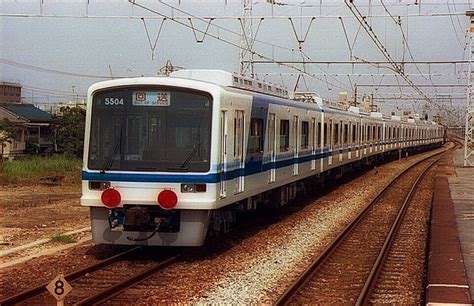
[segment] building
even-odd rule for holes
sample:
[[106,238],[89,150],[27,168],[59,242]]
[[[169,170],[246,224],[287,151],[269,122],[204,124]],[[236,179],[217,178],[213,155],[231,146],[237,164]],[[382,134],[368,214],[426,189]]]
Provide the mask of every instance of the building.
[[1,102],[12,103],[21,103],[21,85],[16,83],[2,82],[0,82],[0,104]]
[[60,116],[63,114],[63,110],[66,108],[70,109],[73,108],[80,108],[85,110],[86,108],[86,102],[87,101],[84,100],[77,102],[68,101],[70,102],[60,102],[52,106],[50,110],[50,113],[55,116]]
[[41,110],[30,104],[4,103],[0,103],[0,120],[8,119],[9,122],[16,127],[14,138],[7,142],[1,143],[0,153],[2,154],[2,158],[6,158],[16,156],[20,156],[26,154],[28,150],[38,153],[50,151],[54,150],[54,141],[53,132],[50,126],[51,115],[46,112]]

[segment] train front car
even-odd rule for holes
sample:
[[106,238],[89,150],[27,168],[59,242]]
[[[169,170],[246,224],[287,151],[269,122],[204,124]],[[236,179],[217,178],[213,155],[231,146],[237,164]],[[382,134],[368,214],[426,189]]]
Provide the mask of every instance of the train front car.
[[89,89],[87,112],[81,204],[90,208],[93,241],[97,243],[181,246],[197,246],[203,244],[209,221],[209,210],[215,205],[215,175],[211,171],[211,132],[212,128],[214,96],[219,94],[219,89],[216,85],[170,78],[137,78],[108,81],[95,84]]

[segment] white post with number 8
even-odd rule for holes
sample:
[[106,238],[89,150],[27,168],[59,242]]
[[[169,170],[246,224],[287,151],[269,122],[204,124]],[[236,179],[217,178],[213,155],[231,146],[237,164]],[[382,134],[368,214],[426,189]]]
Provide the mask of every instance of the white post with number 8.
[[68,282],[67,282],[62,274],[60,274],[49,283],[46,287],[47,290],[55,297],[57,301],[57,305],[60,306],[64,305],[64,299],[68,293],[72,290],[72,288]]

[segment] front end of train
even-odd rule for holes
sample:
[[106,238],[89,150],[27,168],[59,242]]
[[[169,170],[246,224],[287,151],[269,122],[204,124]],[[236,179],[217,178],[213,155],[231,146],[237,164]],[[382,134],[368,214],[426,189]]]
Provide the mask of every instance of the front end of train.
[[216,175],[211,157],[216,155],[212,150],[213,105],[219,89],[209,84],[171,78],[136,78],[101,82],[90,87],[88,94],[82,184],[81,205],[90,207],[93,242],[103,244],[158,245],[173,246],[197,246],[203,244],[210,218],[210,209],[214,208],[216,200]]

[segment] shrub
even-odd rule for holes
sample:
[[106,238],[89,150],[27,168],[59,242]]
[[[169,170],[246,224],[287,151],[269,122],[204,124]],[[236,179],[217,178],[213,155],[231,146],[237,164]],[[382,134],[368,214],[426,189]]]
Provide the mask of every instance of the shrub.
[[56,155],[44,157],[40,156],[31,156],[24,159],[21,159],[3,162],[3,166],[0,169],[0,176],[2,180],[7,183],[23,183],[36,182],[45,177],[63,177],[73,181],[80,182],[80,175],[81,161],[78,159],[65,154],[63,155]]

